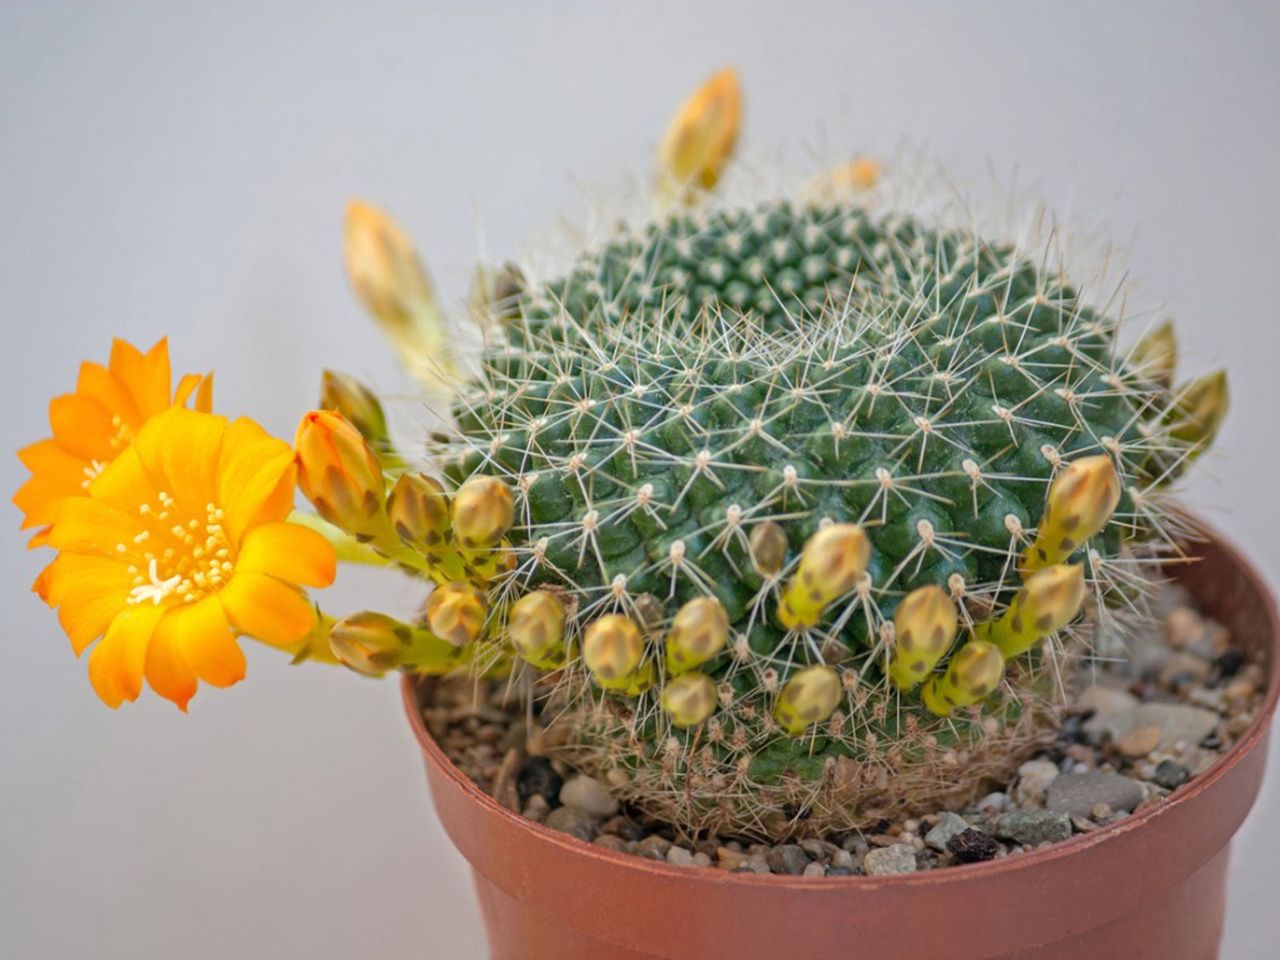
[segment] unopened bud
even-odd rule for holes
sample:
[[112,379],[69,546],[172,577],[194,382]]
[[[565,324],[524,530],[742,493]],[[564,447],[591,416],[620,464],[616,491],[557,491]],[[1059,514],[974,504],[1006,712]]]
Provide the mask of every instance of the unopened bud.
[[582,642],[582,656],[586,666],[600,686],[608,689],[625,690],[630,687],[644,660],[645,646],[639,627],[626,616],[619,614],[608,614],[594,621],[585,630]]
[[414,546],[436,548],[445,545],[449,529],[449,502],[443,486],[432,477],[419,473],[403,473],[396,481],[387,499],[387,514],[392,526],[401,540]]
[[508,613],[507,636],[519,656],[527,662],[543,669],[556,669],[565,661],[564,630],[566,612],[563,603],[553,594],[544,590],[536,590],[522,597],[513,604]]
[[452,526],[456,543],[463,548],[472,549],[496,546],[514,522],[514,501],[509,487],[496,477],[477,475],[466,480],[454,495],[451,516]]
[[741,123],[742,97],[740,82],[736,69],[726,68],[717,72],[683,104],[668,126],[657,151],[658,177],[660,188],[670,196],[688,196],[689,188],[709,190],[716,184],[734,149]]
[[1022,568],[1026,574],[1064,561],[1087,539],[1103,530],[1117,507],[1121,494],[1121,482],[1110,457],[1106,455],[1095,455],[1072,461],[1056,476],[1050,487],[1035,541],[1024,553]]
[[381,403],[373,392],[358,380],[345,374],[326,369],[322,372],[320,407],[340,413],[377,449],[385,450],[389,442],[387,421]]
[[665,644],[665,654],[668,673],[678,675],[697,668],[723,650],[726,646],[729,634],[728,616],[722,604],[714,597],[704,596],[689,601],[682,606],[673,619]]
[[1229,393],[1226,371],[1218,371],[1198,378],[1181,389],[1170,415],[1170,435],[1197,448],[1205,448],[1212,442],[1228,410],[1229,404]]
[[479,590],[465,583],[456,581],[437,586],[428,599],[425,612],[429,627],[434,634],[458,647],[466,645],[479,637],[487,620],[487,608],[484,596]]
[[811,536],[803,549],[796,577],[785,590],[779,603],[778,618],[787,629],[808,628],[816,624],[826,606],[852,589],[865,573],[870,556],[870,544],[861,527],[853,524],[831,524]]
[[684,674],[667,682],[661,696],[661,706],[673,725],[680,728],[687,728],[699,725],[715,712],[717,705],[717,693],[715,683],[704,674],[695,672]]
[[1042,569],[1028,578],[1006,611],[989,629],[989,638],[1009,660],[1028,650],[1040,639],[1066,626],[1078,613],[1086,595],[1083,567],[1079,564],[1060,564]]
[[1176,333],[1173,322],[1167,321],[1146,333],[1135,345],[1130,356],[1130,363],[1145,377],[1167,389],[1172,387],[1178,359],[1178,347]]
[[882,172],[882,165],[878,159],[864,154],[854,158],[851,162],[838,166],[819,175],[809,182],[805,190],[805,195],[816,201],[831,201],[872,189],[879,182]]
[[785,531],[778,523],[771,521],[764,521],[753,526],[748,540],[752,565],[756,572],[762,576],[772,576],[780,572],[785,565],[788,549],[788,541]]
[[369,676],[379,676],[400,665],[412,642],[412,627],[384,614],[370,611],[363,611],[340,620],[334,624],[329,633],[330,648],[339,661],[354,671]]
[[331,411],[311,411],[302,417],[295,439],[296,458],[298,466],[298,486],[323,518],[363,541],[373,540],[386,532],[387,524],[384,509],[385,482],[381,464],[376,454],[354,426],[341,415]]
[[895,614],[894,621],[896,639],[889,670],[889,677],[900,690],[908,691],[925,680],[939,661],[951,647],[957,632],[958,614],[955,605],[948,595],[939,586],[931,585],[916,589],[903,598]]
[[825,665],[815,665],[803,669],[792,675],[783,686],[776,703],[774,711],[775,718],[785,731],[793,736],[799,736],[809,727],[827,720],[839,704],[842,693],[842,686],[838,673],[833,667]]
[[922,698],[928,710],[939,716],[947,716],[956,708],[970,705],[983,699],[998,687],[1003,677],[1005,660],[998,648],[990,642],[974,639],[964,644],[952,658],[944,675],[931,680],[924,686]]

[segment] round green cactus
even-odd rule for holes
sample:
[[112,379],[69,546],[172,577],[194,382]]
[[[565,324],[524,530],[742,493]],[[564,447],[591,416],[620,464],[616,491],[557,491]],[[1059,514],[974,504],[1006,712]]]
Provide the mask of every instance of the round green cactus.
[[[1159,526],[1156,492],[1194,445],[1170,434],[1168,390],[1151,366],[1126,361],[1112,319],[1083,303],[1075,287],[1013,247],[898,215],[875,217],[855,202],[776,203],[749,208],[720,207],[670,216],[584,253],[567,275],[540,282],[520,281],[488,307],[496,337],[454,405],[455,432],[437,445],[455,485],[477,475],[501,477],[516,495],[510,569],[494,583],[492,657],[502,651],[504,604],[542,586],[567,610],[550,663],[578,718],[577,762],[610,770],[631,799],[681,825],[773,834],[868,820],[978,789],[984,779],[1018,762],[1047,703],[1035,653],[1014,662],[1001,694],[981,702],[1001,680],[1003,661],[984,621],[1013,602],[1022,574],[1050,562],[1078,562],[1100,605],[1114,588],[1115,562]],[[1103,465],[1103,516],[1075,539],[1061,534],[1038,564],[1029,557],[1051,484],[1067,465],[1088,458]],[[695,686],[670,656],[672,622],[687,604],[707,597],[717,600],[730,625],[724,644],[697,665],[717,692],[714,708],[688,694]],[[893,617],[903,599],[926,587],[953,610],[945,643],[903,664]],[[585,630],[605,616],[635,624],[644,645],[627,649],[627,677],[594,675],[577,652]],[[833,542],[824,556],[814,536],[835,525],[857,531],[861,546]],[[1046,632],[1019,622],[1018,655]],[[793,676],[823,666],[826,687],[810,674],[788,691]],[[947,659],[957,627],[970,640]],[[809,699],[817,712],[780,705]],[[803,571],[810,543],[815,574]]]

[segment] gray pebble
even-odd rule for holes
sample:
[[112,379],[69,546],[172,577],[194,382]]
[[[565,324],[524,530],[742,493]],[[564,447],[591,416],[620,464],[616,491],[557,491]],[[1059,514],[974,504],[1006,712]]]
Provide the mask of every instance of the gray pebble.
[[778,874],[801,875],[809,864],[810,860],[803,848],[796,844],[787,844],[772,848],[767,855],[767,862],[772,872]]
[[926,844],[939,852],[946,852],[949,840],[970,827],[964,818],[953,812],[945,812],[940,817],[938,824],[931,829],[925,837]]
[[634,851],[637,855],[656,860],[665,860],[667,851],[671,846],[671,842],[656,834],[651,834],[638,841]]
[[1190,773],[1186,767],[1172,760],[1164,759],[1156,766],[1152,779],[1159,786],[1168,790],[1174,790],[1188,781],[1190,777]]
[[826,869],[821,863],[815,862],[810,862],[804,869],[803,876],[810,877],[823,877],[826,873]]
[[1047,842],[1056,842],[1069,838],[1073,832],[1068,814],[1044,810],[1028,810],[1005,813],[996,818],[994,828],[997,836],[1028,846],[1034,846]]
[[597,834],[597,827],[595,819],[586,812],[576,807],[566,805],[557,808],[549,813],[544,821],[545,825],[551,828],[578,838],[586,842],[591,842]]
[[607,786],[591,777],[580,775],[566,781],[560,789],[560,799],[563,804],[577,807],[598,818],[611,817],[618,812],[619,802],[610,792]]
[[1047,807],[1050,811],[1071,816],[1090,816],[1095,807],[1103,803],[1113,811],[1131,811],[1143,800],[1143,789],[1137,781],[1119,774],[1096,771],[1065,774],[1056,779],[1049,787],[1047,798]]
[[1003,810],[1008,806],[1009,798],[1004,792],[994,792],[985,796],[977,802],[976,807],[977,811],[981,813],[997,813]]
[[868,852],[864,860],[864,869],[868,875],[894,875],[915,872],[917,868],[915,852],[911,846],[903,844],[896,844],[886,847],[874,849]]
[[1013,791],[1013,797],[1022,807],[1040,807],[1044,805],[1047,789],[1058,776],[1060,771],[1057,765],[1047,760],[1034,760],[1022,764],[1018,769],[1019,780]]
[[685,848],[674,845],[668,849],[666,856],[667,862],[674,865],[685,866],[692,866],[694,863],[694,857],[692,852]]

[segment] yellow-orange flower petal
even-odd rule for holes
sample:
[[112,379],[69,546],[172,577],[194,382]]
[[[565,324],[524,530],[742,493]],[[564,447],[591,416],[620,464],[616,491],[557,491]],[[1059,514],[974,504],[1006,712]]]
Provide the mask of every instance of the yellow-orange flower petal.
[[[162,339],[144,354],[123,340],[114,341],[108,366],[86,361],[80,367],[75,392],[56,397],[50,402],[49,415],[52,437],[22,449],[18,456],[33,474],[14,495],[13,502],[24,512],[23,528],[45,527],[54,520],[58,504],[69,497],[84,496],[91,481],[126,448],[147,421],[173,405],[185,405],[194,393],[197,408],[207,412],[211,405],[212,376],[183,378],[176,393],[170,394],[171,374],[167,341]],[[44,545],[46,538],[42,530],[31,539],[30,546]]]
[[[154,689],[184,709],[201,681],[227,687],[244,677],[245,660],[234,635],[239,631],[280,647],[297,646],[313,628],[318,616],[299,585],[325,586],[332,581],[336,562],[332,545],[320,534],[284,521],[292,504],[295,470],[290,447],[249,421],[228,422],[226,418],[173,406],[147,421],[132,444],[91,481],[85,494],[61,501],[47,539],[61,552],[34,584],[44,601],[56,608],[78,654],[100,636],[90,656],[90,679],[99,696],[112,707],[137,697],[143,676]],[[120,351],[124,368],[140,361],[127,350]]]

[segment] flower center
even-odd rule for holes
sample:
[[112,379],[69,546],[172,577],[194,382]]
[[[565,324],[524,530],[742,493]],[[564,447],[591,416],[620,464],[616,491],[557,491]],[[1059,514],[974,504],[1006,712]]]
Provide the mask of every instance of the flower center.
[[128,571],[134,578],[128,601],[133,604],[151,603],[158,605],[172,598],[184,603],[191,603],[220,589],[234,571],[233,549],[223,526],[224,511],[213,503],[205,504],[203,518],[182,516],[175,499],[164,491],[160,491],[155,502],[145,502],[138,507],[142,527],[129,544],[117,544],[117,553],[133,555]]

